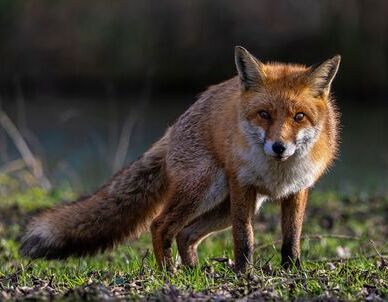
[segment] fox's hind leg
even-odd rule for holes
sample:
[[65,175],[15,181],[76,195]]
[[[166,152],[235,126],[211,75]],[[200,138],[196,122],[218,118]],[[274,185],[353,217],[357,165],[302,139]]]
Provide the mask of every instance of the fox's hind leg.
[[176,187],[170,196],[165,208],[162,211],[153,221],[151,227],[153,246],[157,262],[161,268],[165,266],[168,270],[172,270],[173,266],[172,255],[172,249],[171,249],[173,241],[177,235],[196,215],[197,210],[206,188],[206,182],[202,181],[203,179],[197,182],[189,184],[182,184]]
[[196,265],[198,260],[197,253],[197,247],[200,242],[213,232],[220,231],[230,226],[231,226],[230,215],[230,202],[228,197],[226,200],[211,210],[194,219],[178,234],[177,241],[178,249],[183,265],[192,266],[192,267]]

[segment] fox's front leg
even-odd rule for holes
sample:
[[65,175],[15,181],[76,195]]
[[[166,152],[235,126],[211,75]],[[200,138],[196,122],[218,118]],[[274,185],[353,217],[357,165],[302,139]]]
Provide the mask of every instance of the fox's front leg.
[[300,239],[305,210],[307,202],[308,194],[308,189],[296,193],[282,200],[281,199],[282,219],[282,226],[283,240],[281,252],[282,256],[282,263],[283,267],[287,268],[294,263],[296,266],[300,266]]
[[231,213],[232,229],[234,245],[235,267],[235,272],[244,272],[246,269],[248,264],[252,263],[253,255],[253,249],[254,241],[252,221],[254,215],[256,196],[256,190],[252,187],[246,187],[239,184],[237,180],[231,180],[229,185],[230,189],[231,209]]

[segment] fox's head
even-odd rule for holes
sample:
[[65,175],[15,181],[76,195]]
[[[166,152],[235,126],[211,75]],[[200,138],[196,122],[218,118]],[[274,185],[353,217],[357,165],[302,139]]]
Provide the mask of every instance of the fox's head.
[[340,61],[339,54],[317,66],[309,67],[298,65],[275,63],[264,64],[254,57],[242,47],[235,47],[235,59],[241,86],[241,117],[243,130],[251,142],[256,142],[261,145],[266,155],[284,161],[291,157],[302,156],[307,153],[320,136],[321,132],[328,120],[336,118],[330,116],[330,87],[338,69]]

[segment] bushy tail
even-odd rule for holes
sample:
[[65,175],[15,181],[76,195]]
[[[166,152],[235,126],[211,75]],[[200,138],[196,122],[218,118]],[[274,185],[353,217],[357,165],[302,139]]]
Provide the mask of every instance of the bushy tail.
[[168,134],[159,141],[139,159],[117,173],[108,183],[103,186],[94,194],[78,201],[62,205],[49,210],[34,218],[27,228],[27,232],[22,239],[20,251],[22,255],[34,258],[43,257],[48,259],[63,258],[73,255],[80,256],[90,254],[107,249],[127,238],[135,237],[145,230],[158,211],[162,201],[162,195],[167,189],[167,183],[165,169],[165,158],[167,150],[167,144]]

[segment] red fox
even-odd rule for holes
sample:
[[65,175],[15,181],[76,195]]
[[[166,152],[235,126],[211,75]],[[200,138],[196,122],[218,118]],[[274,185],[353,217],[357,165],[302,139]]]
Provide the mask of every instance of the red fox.
[[42,213],[30,223],[22,240],[21,253],[29,257],[62,258],[72,255],[81,256],[109,248],[127,238],[134,238],[150,227],[155,255],[158,265],[173,270],[172,248],[175,238],[183,265],[194,266],[197,262],[197,246],[206,236],[231,226],[234,245],[235,271],[244,272],[251,263],[254,243],[252,218],[266,199],[277,200],[281,205],[281,217],[283,240],[281,251],[284,267],[300,263],[300,240],[302,225],[309,189],[332,163],[337,153],[339,114],[330,93],[330,87],[339,67],[340,59],[338,55],[317,66],[309,67],[298,65],[275,63],[262,63],[242,47],[235,47],[235,60],[238,76],[207,89],[199,98],[166,132],[144,155],[120,171],[92,195],[75,202],[61,205]]

